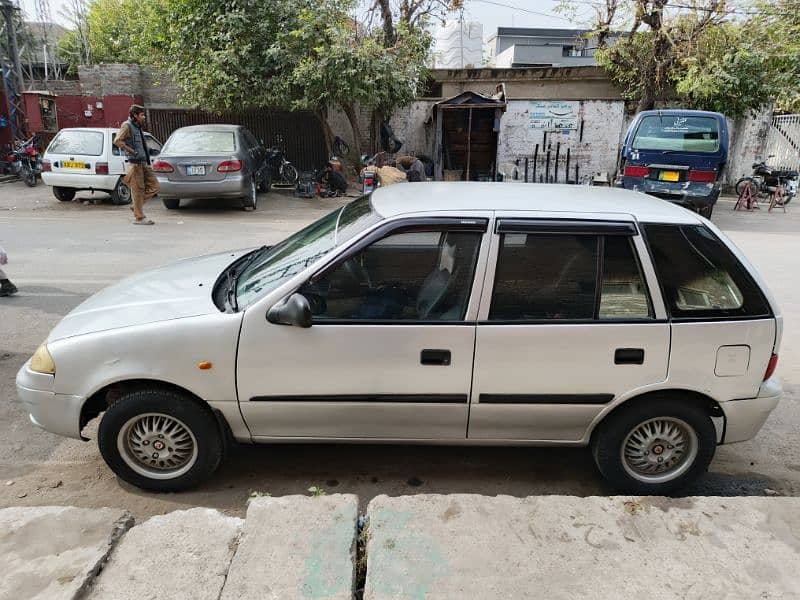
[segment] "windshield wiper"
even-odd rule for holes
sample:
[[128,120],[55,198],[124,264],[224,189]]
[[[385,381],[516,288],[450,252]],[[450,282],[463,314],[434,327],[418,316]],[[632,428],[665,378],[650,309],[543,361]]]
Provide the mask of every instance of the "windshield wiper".
[[227,274],[226,297],[226,302],[234,312],[238,311],[238,303],[236,295],[236,288],[238,280],[242,273],[266,250],[271,247],[264,245],[250,253],[239,266],[230,269]]

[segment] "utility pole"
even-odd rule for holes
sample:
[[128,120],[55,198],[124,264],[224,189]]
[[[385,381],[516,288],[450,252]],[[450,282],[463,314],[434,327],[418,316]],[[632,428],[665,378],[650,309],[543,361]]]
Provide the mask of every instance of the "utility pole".
[[7,53],[11,71],[10,75],[11,89],[8,89],[9,116],[12,126],[12,131],[15,138],[23,140],[26,136],[26,124],[24,104],[22,93],[25,89],[21,66],[19,58],[14,20],[14,12],[19,9],[9,0],[0,0],[0,9],[4,16],[7,41]]

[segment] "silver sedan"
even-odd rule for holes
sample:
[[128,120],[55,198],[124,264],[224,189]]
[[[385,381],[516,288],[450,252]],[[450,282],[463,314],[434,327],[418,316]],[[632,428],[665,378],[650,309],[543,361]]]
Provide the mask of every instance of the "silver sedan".
[[243,210],[253,210],[257,207],[258,191],[267,191],[271,183],[271,177],[267,162],[267,153],[262,143],[247,129],[239,125],[210,124],[179,128],[169,137],[157,159],[152,166],[160,185],[160,196],[167,209],[178,209],[181,199],[241,198]]

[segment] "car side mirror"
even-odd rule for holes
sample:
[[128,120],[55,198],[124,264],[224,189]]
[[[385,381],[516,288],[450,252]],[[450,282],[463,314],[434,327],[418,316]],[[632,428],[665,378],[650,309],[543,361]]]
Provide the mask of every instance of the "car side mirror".
[[155,148],[150,148],[149,151],[149,155],[152,156],[157,156],[160,154],[160,150],[159,150]]
[[310,304],[306,297],[299,293],[294,293],[287,299],[271,307],[267,314],[267,319],[270,323],[277,324],[295,326],[307,328],[312,326],[312,313]]

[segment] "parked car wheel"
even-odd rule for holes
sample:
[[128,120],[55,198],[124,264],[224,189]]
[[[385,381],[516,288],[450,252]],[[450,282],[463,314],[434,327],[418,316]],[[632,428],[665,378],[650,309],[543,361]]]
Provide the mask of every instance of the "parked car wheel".
[[76,190],[73,188],[57,187],[53,187],[53,193],[56,198],[60,201],[64,202],[68,202],[73,200],[76,194]]
[[600,425],[592,438],[592,450],[595,461],[602,475],[616,488],[626,493],[648,495],[664,495],[685,486],[707,470],[716,448],[716,430],[710,418],[702,408],[673,398],[658,398],[636,403],[619,410]]
[[270,170],[268,167],[265,167],[262,172],[259,182],[258,191],[264,193],[269,192],[271,187],[272,180]]
[[186,396],[170,390],[152,388],[127,392],[107,409],[99,425],[98,444],[103,458],[115,474],[128,483],[144,489],[160,492],[175,492],[195,487],[211,475],[218,467],[222,459],[223,444],[218,425],[211,411]]
[[243,210],[255,210],[257,207],[258,196],[257,195],[257,186],[255,178],[251,179],[248,194],[243,200]]
[[126,205],[131,203],[132,198],[130,188],[120,178],[115,188],[111,194],[111,200],[114,205]]
[[163,204],[166,208],[171,210],[178,209],[180,204],[180,200],[178,199],[162,199]]

